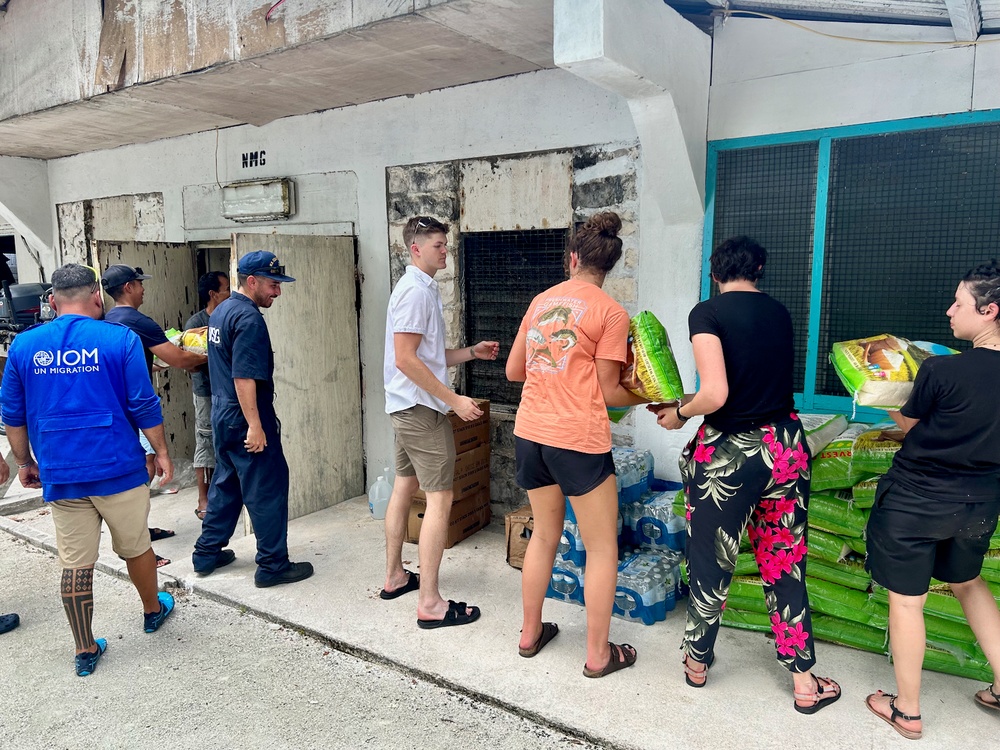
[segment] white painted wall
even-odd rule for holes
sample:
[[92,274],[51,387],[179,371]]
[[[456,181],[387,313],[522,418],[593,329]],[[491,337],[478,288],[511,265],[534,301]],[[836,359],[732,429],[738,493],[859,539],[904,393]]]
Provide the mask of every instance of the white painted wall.
[[[24,238],[28,245],[35,253],[46,254],[52,245],[52,218],[54,211],[50,202],[46,161],[0,156],[0,221],[13,225],[18,234]],[[37,266],[33,261],[25,265]],[[20,253],[17,262],[23,262]]]
[[[389,292],[388,238],[385,170],[387,166],[549,150],[575,146],[635,140],[636,134],[626,101],[562,71],[553,70],[277,121],[262,127],[243,126],[218,132],[218,157],[214,132],[70,157],[48,162],[52,204],[123,194],[162,192],[166,242],[206,238],[203,215],[198,219],[198,229],[186,232],[183,206],[185,188],[249,178],[348,173],[352,178],[330,182],[340,186],[356,184],[355,201],[340,195],[327,202],[327,215],[310,205],[302,211],[318,224],[288,225],[288,232],[322,234],[345,221],[355,221],[363,283],[361,334],[366,409],[365,416],[366,456],[370,467],[391,464],[392,430],[384,409],[381,385],[385,313]],[[241,153],[262,149],[267,150],[266,166],[251,169],[241,168]],[[312,193],[312,200],[323,200],[323,193]],[[226,238],[229,229],[220,229],[219,238]]]

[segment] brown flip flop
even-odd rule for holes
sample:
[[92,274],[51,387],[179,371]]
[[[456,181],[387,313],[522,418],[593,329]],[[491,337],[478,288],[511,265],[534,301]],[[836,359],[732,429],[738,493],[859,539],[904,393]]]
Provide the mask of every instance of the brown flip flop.
[[610,652],[610,657],[606,666],[600,670],[592,670],[587,668],[585,663],[583,671],[584,676],[590,678],[600,678],[620,670],[633,666],[637,658],[637,652],[635,648],[629,644],[623,643],[619,645],[609,642]]
[[559,632],[558,625],[553,622],[543,622],[541,632],[537,641],[531,646],[527,648],[519,648],[519,656],[529,658],[536,656],[546,644],[552,640]]
[[[917,731],[905,729],[897,723],[897,719],[909,721],[916,721],[921,720],[921,715],[910,716],[899,711],[895,706],[896,695],[884,693],[880,690],[875,693],[868,695],[864,701],[869,710],[879,718],[888,724],[901,735],[907,739],[916,740],[920,739],[922,735],[922,730]],[[873,707],[871,700],[878,697],[888,697],[891,711],[891,715],[887,717]]]

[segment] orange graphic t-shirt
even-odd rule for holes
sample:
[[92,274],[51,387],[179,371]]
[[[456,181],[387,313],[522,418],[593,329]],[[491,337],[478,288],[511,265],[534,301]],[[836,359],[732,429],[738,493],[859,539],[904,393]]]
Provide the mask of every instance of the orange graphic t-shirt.
[[518,334],[526,343],[526,378],[513,432],[516,436],[545,445],[592,454],[603,454],[611,449],[610,424],[597,374],[596,359],[626,362],[629,317],[624,308],[597,286],[586,282],[570,280],[553,287],[535,297],[522,321]]

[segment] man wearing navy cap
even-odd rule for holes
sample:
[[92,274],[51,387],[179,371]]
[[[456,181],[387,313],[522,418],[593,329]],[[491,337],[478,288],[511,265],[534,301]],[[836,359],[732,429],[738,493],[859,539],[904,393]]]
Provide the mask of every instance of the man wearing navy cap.
[[289,471],[280,443],[280,426],[274,410],[273,355],[269,334],[260,308],[269,308],[281,293],[281,283],[294,282],[273,253],[255,250],[238,261],[238,289],[210,315],[208,335],[209,371],[212,390],[212,423],[216,454],[216,468],[209,491],[207,513],[192,558],[196,574],[207,575],[235,560],[234,551],[225,549],[236,527],[244,505],[252,521],[257,542],[255,586],[266,587],[304,580],[314,574],[311,563],[289,562],[287,541]]

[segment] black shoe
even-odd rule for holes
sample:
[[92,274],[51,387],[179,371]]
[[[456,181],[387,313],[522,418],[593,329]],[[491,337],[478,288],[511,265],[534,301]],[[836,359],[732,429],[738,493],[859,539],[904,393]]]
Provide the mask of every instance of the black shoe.
[[193,571],[200,576],[207,576],[211,574],[218,568],[224,567],[235,561],[236,556],[233,550],[227,549],[223,549],[218,553],[214,564],[206,567],[195,567]]
[[0,634],[8,632],[18,627],[20,623],[19,616],[13,613],[12,614],[0,615]]
[[276,576],[265,578],[261,578],[255,575],[255,587],[269,587],[282,584],[297,582],[308,578],[312,576],[314,571],[312,564],[307,562],[290,563],[289,567],[284,571]]

